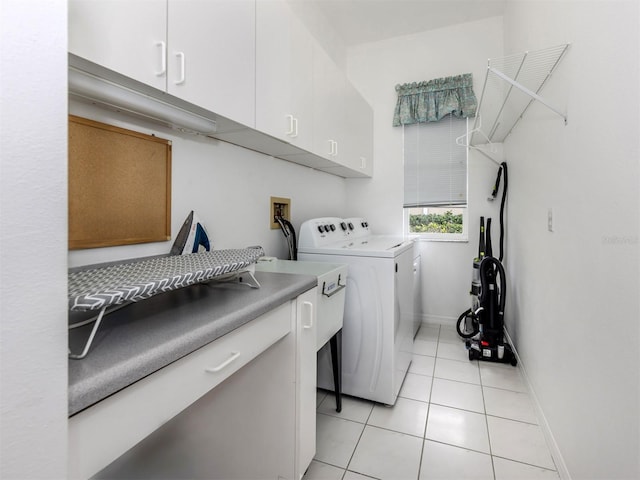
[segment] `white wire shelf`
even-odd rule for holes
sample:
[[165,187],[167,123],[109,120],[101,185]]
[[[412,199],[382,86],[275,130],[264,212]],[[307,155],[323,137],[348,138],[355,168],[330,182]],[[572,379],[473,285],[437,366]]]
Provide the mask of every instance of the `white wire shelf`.
[[504,142],[532,103],[536,101],[542,104],[559,116],[567,123],[567,114],[554,106],[541,96],[540,92],[567,51],[569,44],[563,44],[554,47],[512,55],[496,59],[489,59],[484,83],[473,128],[465,138],[458,139],[458,143],[473,146]]

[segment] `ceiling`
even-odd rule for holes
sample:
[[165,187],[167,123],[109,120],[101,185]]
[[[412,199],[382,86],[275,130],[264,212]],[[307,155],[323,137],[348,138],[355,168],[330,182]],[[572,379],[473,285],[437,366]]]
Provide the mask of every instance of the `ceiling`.
[[347,47],[351,46],[444,27],[490,17],[502,15],[507,0],[293,0],[297,2],[303,2],[325,16]]

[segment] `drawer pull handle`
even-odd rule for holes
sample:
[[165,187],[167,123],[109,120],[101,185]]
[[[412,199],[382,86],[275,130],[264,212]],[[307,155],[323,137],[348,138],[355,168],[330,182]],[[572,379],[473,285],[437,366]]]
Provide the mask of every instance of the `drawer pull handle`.
[[220,371],[226,367],[234,361],[240,356],[240,352],[232,352],[230,357],[219,365],[215,367],[206,368],[205,371],[211,373],[216,373]]

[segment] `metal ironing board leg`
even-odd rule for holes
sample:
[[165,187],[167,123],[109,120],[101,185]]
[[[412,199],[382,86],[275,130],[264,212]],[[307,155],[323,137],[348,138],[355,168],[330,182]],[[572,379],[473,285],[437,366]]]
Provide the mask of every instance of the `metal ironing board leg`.
[[342,328],[330,339],[331,359],[333,370],[334,387],[336,402],[336,411],[341,413],[342,407],[342,392],[341,388],[342,382],[341,368],[342,360]]

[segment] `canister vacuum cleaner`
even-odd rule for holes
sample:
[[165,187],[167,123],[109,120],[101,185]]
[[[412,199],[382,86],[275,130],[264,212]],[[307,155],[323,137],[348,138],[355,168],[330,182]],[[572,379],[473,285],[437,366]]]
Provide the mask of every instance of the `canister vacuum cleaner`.
[[502,262],[504,231],[504,224],[503,219],[507,188],[507,166],[504,161],[500,167],[493,191],[491,201],[495,198],[499,188],[501,175],[504,171],[504,183],[500,214],[500,259],[493,257],[491,238],[491,218],[487,219],[486,230],[485,229],[484,217],[480,217],[480,233],[478,255],[474,260],[471,293],[471,307],[460,315],[456,324],[458,333],[462,337],[467,339],[466,344],[470,360],[481,360],[506,363],[516,366],[517,360],[510,345],[504,341],[504,319],[506,288],[506,277]]

